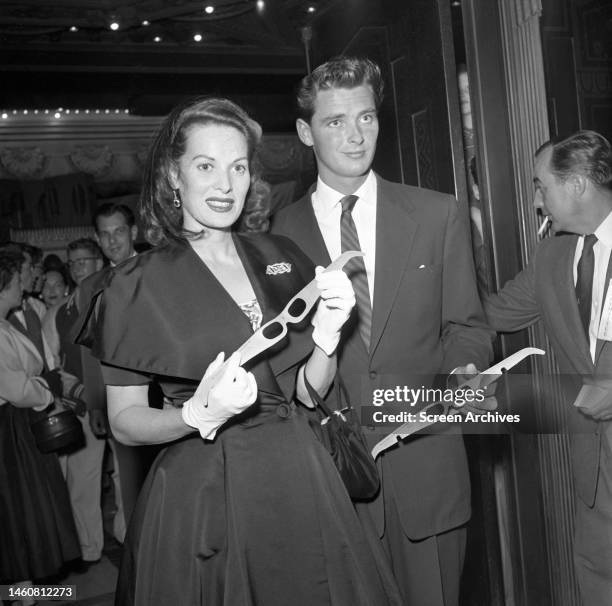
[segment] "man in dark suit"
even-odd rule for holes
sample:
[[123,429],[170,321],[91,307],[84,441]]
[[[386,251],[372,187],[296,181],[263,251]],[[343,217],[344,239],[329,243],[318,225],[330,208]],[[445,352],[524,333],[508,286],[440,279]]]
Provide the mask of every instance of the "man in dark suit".
[[[97,208],[93,218],[96,240],[109,264],[83,280],[79,285],[76,295],[77,304],[80,312],[86,310],[94,294],[102,288],[112,268],[137,254],[134,247],[138,230],[132,210],[124,204],[106,203]],[[117,501],[121,499],[124,521],[123,526],[117,523],[114,528],[114,534],[119,541],[123,541],[125,529],[136,503],[141,488],[152,461],[159,449],[154,446],[131,447],[120,443],[111,435],[111,446],[113,451],[115,468],[113,476]],[[99,434],[109,432],[106,409],[106,393],[99,361],[92,356],[88,348],[81,346],[84,382],[88,399],[97,403],[91,419],[98,427]],[[151,385],[149,393],[150,405],[159,408],[163,405],[159,388],[156,383]]]
[[612,248],[612,148],[606,139],[594,131],[579,131],[564,139],[545,143],[535,154],[535,206],[551,220],[556,236],[545,240],[538,246],[529,265],[498,293],[485,301],[485,308],[490,324],[498,331],[517,331],[542,319],[562,374],[570,380],[568,413],[573,471],[577,496],[576,507],[574,559],[584,606],[606,606],[612,603],[612,423],[612,289],[608,288],[612,273],[612,266],[609,262]]
[[[353,405],[371,404],[374,389],[397,384],[427,388],[436,374],[472,372],[487,365],[491,354],[491,334],[486,326],[477,292],[470,241],[467,211],[451,196],[385,181],[371,170],[378,132],[377,111],[383,96],[379,66],[365,59],[337,58],[321,66],[303,80],[298,94],[299,118],[296,124],[301,141],[314,149],[318,170],[318,182],[305,197],[281,211],[274,217],[273,232],[291,237],[318,264],[325,265],[347,248],[360,248],[365,254],[363,264],[349,268],[357,299],[356,314],[345,327],[338,355],[340,372],[348,387]],[[465,524],[470,516],[470,493],[468,471],[462,436],[451,430],[441,430],[440,434],[415,437],[381,455],[382,488],[378,496],[362,510],[363,515],[372,515],[380,536],[388,552],[407,604],[444,606],[457,605],[465,544]],[[390,430],[365,428],[369,442],[374,443]]]

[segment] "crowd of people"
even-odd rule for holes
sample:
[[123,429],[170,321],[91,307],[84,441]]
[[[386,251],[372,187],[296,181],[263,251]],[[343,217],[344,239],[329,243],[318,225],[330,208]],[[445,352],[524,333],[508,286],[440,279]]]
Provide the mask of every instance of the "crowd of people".
[[[117,510],[112,531],[124,548],[116,593],[116,605],[400,606],[458,606],[471,498],[467,461],[462,436],[453,427],[399,443],[379,457],[380,491],[371,499],[353,503],[329,453],[313,431],[311,387],[334,406],[334,381],[341,376],[356,407],[390,381],[423,385],[441,374],[460,382],[490,365],[495,331],[514,331],[542,319],[566,371],[590,379],[571,411],[587,435],[571,441],[578,489],[576,567],[586,605],[612,604],[612,441],[607,343],[612,325],[606,294],[612,203],[612,151],[606,138],[587,130],[546,144],[535,155],[536,206],[560,234],[541,243],[530,266],[502,291],[481,301],[476,282],[467,207],[449,195],[387,181],[372,170],[384,84],[378,66],[371,60],[341,57],[326,62],[303,79],[298,91],[297,135],[315,156],[318,178],[304,197],[269,218],[253,159],[262,134],[259,124],[232,100],[214,97],[192,99],[172,109],[154,138],[145,168],[138,223],[151,249],[137,254],[133,246],[139,232],[133,212],[125,205],[101,204],[93,218],[95,236],[68,243],[65,263],[22,243],[0,246],[0,478],[10,483],[0,489],[0,583],[24,586],[56,574],[71,561],[86,566],[100,559],[104,542],[100,504],[101,476],[105,447],[112,452]],[[64,410],[67,392],[78,393],[85,443],[69,453],[41,453],[28,426],[35,417]],[[286,337],[251,360],[241,361],[239,347],[313,280],[321,298],[307,321],[290,325]],[[365,252],[341,270],[321,271],[347,249]],[[366,442],[372,447],[390,429],[363,426]]]

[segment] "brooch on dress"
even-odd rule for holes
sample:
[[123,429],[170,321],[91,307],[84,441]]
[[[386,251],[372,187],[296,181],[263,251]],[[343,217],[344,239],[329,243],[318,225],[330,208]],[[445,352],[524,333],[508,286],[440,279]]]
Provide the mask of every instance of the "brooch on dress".
[[275,275],[285,273],[290,273],[292,269],[291,263],[285,262],[281,262],[272,264],[266,266],[266,275]]

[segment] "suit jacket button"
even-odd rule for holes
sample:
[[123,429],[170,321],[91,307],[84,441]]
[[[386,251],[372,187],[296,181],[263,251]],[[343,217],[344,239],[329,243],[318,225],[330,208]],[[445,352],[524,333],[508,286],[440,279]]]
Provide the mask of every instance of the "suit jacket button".
[[291,412],[290,406],[285,403],[281,403],[283,404],[278,405],[276,412],[279,417],[283,418],[287,418],[290,416]]
[[369,372],[369,376],[371,379],[375,379],[377,376],[377,372],[375,371],[371,371]]

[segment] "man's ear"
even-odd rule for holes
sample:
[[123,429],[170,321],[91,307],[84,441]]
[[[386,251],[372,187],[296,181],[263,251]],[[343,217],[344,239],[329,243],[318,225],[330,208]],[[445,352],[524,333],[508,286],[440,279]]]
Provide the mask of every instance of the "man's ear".
[[583,175],[579,174],[573,174],[565,181],[567,188],[568,186],[573,197],[577,199],[582,197],[586,191],[588,187],[589,183],[587,178]]
[[302,143],[308,146],[312,146],[313,144],[312,134],[310,125],[307,122],[300,118],[296,119],[296,128],[298,136]]
[[102,258],[97,258],[95,263],[96,271],[100,271],[103,267],[104,266],[104,262]]
[[138,233],[138,229],[137,225],[133,225],[131,228],[131,236],[132,242],[136,241]]

